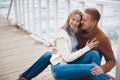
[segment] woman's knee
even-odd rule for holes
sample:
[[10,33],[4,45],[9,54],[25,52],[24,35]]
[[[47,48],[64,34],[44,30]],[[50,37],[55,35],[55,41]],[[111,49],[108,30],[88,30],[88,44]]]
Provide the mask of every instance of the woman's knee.
[[89,54],[95,57],[100,57],[98,51],[93,50],[89,52]]
[[44,58],[49,59],[53,56],[52,55],[51,51],[47,51],[40,57]]
[[52,52],[50,51],[46,51],[44,54],[47,56],[52,56]]

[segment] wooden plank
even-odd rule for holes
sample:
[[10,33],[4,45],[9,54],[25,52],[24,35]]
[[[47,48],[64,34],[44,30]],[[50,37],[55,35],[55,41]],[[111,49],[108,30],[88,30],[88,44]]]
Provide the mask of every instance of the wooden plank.
[[[16,80],[20,74],[31,66],[44,52],[50,49],[50,47],[47,47],[30,38],[28,33],[26,33],[26,31],[21,30],[23,29],[18,29],[12,25],[7,20],[0,16],[1,21],[0,24],[0,80]],[[53,78],[51,74],[50,67],[50,65],[48,68],[44,70],[41,74],[34,78],[33,80],[53,80]]]

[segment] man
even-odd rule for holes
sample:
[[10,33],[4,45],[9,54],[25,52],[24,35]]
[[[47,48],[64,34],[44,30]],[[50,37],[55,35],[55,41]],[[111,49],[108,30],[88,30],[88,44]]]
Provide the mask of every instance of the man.
[[93,69],[92,69],[91,73],[94,75],[98,75],[103,74],[110,71],[114,66],[115,66],[116,62],[111,46],[110,42],[107,36],[99,29],[98,24],[100,18],[100,14],[97,9],[92,8],[88,8],[86,9],[85,10],[85,11],[83,15],[83,18],[81,24],[82,22],[82,27],[78,30],[77,34],[79,34],[79,36],[77,36],[79,44],[78,49],[79,47],[79,49],[84,47],[86,42],[89,40],[93,40],[91,39],[95,38],[99,41],[99,45],[92,50],[97,50],[99,52],[101,60],[103,56],[104,57],[106,62],[106,63],[101,66],[96,67]]

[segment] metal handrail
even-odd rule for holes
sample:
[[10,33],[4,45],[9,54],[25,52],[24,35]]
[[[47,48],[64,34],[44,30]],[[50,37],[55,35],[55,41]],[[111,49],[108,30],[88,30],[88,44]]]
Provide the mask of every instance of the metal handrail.
[[9,14],[10,16],[11,9],[13,2],[13,0],[11,0],[10,3],[10,4],[7,16],[7,21],[9,18]]

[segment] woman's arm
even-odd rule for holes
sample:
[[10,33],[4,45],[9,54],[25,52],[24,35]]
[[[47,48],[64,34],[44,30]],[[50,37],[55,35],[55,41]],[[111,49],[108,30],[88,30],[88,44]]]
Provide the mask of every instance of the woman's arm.
[[59,38],[57,41],[57,53],[58,55],[59,53],[66,62],[70,62],[74,60],[75,60],[80,57],[88,51],[94,47],[96,47],[98,43],[98,41],[95,41],[95,39],[89,42],[87,42],[85,47],[81,49],[76,51],[77,52],[71,53],[70,45],[69,47],[70,44],[68,44],[68,41],[63,38]]

